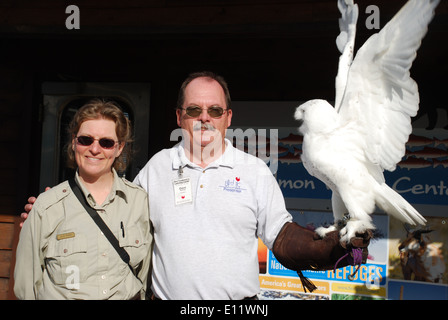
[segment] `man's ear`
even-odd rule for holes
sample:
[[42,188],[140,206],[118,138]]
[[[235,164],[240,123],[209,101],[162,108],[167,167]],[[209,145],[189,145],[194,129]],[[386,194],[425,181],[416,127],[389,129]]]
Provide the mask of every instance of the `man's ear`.
[[228,123],[227,126],[228,128],[231,124],[231,122],[232,116],[233,114],[232,109],[231,109],[227,110]]
[[181,119],[182,109],[176,109],[176,113],[177,121],[178,126],[181,127]]

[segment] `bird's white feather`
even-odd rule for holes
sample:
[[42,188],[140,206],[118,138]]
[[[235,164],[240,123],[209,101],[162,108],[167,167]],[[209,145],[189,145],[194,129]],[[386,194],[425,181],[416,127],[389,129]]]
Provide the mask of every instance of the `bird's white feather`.
[[374,211],[376,206],[403,221],[412,224],[423,224],[427,221],[401,196],[385,184],[383,170],[393,170],[405,153],[405,145],[412,130],[411,119],[418,111],[419,97],[417,84],[410,76],[410,69],[439,0],[410,0],[380,32],[370,37],[359,50],[353,60],[353,53],[358,9],[352,0],[338,0],[338,6],[342,16],[339,22],[341,31],[336,41],[338,48],[341,52],[338,74],[336,78],[336,92],[335,109],[325,100],[312,100],[298,107],[294,117],[301,122],[299,130],[304,135],[302,158],[302,162],[309,173],[322,181],[333,191],[332,203],[335,220],[340,219],[346,213],[350,213],[350,219],[347,224],[341,231],[341,241],[347,241],[357,233],[374,228],[370,215]]
[[340,33],[337,38],[336,42],[338,49],[341,53],[339,60],[338,73],[336,77],[336,90],[335,105],[337,109],[339,108],[345,89],[350,66],[353,60],[356,34],[356,25],[358,17],[358,6],[352,2],[354,0],[338,0],[338,8],[341,14],[341,18],[339,20]]
[[423,0],[410,0],[380,32],[370,37],[358,51],[349,71],[345,88],[340,106],[336,108],[344,121],[356,121],[367,142],[365,151],[371,161],[380,165],[383,169],[392,171],[405,154],[405,145],[412,131],[411,118],[417,114],[419,103],[419,97],[417,85],[410,75],[410,69],[422,39],[427,31],[427,27],[434,14],[434,10],[439,1]]

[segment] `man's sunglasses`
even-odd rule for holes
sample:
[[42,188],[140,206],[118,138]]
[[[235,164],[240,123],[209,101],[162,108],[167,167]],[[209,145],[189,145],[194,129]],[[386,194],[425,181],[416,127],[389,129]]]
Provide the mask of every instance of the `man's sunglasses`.
[[79,136],[77,137],[76,138],[78,143],[83,146],[89,146],[96,140],[98,141],[100,146],[105,149],[110,149],[114,148],[115,144],[118,142],[108,138],[94,139],[93,137],[87,136]]
[[[211,118],[218,118],[222,116],[223,114],[227,109],[222,109],[224,108],[220,107],[214,106],[216,107],[211,107],[207,108],[207,112]],[[202,108],[195,106],[191,106],[186,108],[182,108],[182,110],[185,110],[187,115],[191,117],[196,117],[200,116],[203,110]]]

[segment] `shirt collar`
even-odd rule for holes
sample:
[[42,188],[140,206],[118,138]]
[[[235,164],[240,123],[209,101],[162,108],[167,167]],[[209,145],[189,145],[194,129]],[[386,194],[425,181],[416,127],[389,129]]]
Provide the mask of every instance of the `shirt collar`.
[[[127,202],[126,186],[122,180],[118,175],[115,169],[113,167],[112,170],[114,178],[112,188],[107,199],[106,200],[103,204],[105,205],[109,203],[115,196],[116,195],[121,197]],[[85,187],[80,180],[78,171],[77,169],[75,176],[75,178],[83,193],[86,198],[89,202],[89,204],[93,204],[94,206],[95,202],[94,199],[90,192]]]

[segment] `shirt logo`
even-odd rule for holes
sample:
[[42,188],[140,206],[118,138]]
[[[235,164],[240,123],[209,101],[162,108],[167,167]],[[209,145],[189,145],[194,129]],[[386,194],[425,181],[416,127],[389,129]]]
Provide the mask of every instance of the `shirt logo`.
[[227,179],[224,183],[224,185],[218,186],[223,189],[223,191],[240,193],[246,190],[245,188],[242,188],[242,184],[241,179],[240,177],[236,177],[233,179]]

